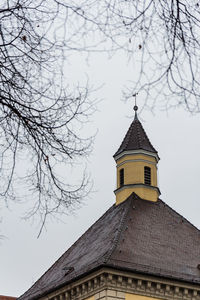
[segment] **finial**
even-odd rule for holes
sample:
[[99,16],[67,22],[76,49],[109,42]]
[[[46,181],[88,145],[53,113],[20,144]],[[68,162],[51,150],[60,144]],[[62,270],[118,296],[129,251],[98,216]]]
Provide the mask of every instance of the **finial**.
[[138,107],[136,102],[136,98],[138,94],[139,93],[135,93],[134,95],[133,93],[133,97],[135,97],[135,104],[133,108],[135,112],[135,118],[133,119],[137,120],[138,118],[137,117],[137,113]]

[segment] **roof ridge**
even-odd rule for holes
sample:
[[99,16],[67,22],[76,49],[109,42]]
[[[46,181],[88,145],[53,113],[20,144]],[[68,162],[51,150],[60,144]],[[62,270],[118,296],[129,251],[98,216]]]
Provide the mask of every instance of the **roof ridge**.
[[114,251],[118,245],[118,243],[120,240],[121,235],[124,231],[124,226],[126,222],[129,211],[132,201],[132,194],[128,197],[130,198],[126,200],[128,204],[127,204],[122,218],[119,226],[118,231],[116,235],[113,240],[113,244],[111,248],[107,251],[103,259],[103,263],[106,264],[112,255]]
[[151,146],[155,151],[156,152],[157,152],[153,146],[150,140],[143,127],[142,123],[138,120],[139,121],[143,132],[145,137],[146,137],[148,141]]
[[[137,122],[136,124],[136,127],[138,139],[138,143],[140,148],[141,148],[141,138],[139,129],[138,124],[140,123],[140,125],[142,125],[139,121],[140,120],[135,120],[139,122]],[[142,128],[143,130],[143,127],[141,126]]]

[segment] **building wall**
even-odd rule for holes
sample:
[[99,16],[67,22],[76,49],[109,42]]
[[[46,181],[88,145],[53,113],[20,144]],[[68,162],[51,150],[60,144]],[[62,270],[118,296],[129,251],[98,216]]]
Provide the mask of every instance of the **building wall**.
[[150,297],[137,295],[133,294],[126,294],[125,296],[125,300],[158,300],[160,299]]
[[160,299],[144,296],[133,294],[126,293],[118,291],[106,289],[107,290],[102,291],[98,293],[93,297],[86,299],[87,300],[160,300]]

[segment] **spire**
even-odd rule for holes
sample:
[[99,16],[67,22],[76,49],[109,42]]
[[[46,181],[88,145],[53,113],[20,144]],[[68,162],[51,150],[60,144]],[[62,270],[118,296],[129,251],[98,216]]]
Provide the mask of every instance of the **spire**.
[[135,97],[135,104],[133,108],[135,112],[135,115],[134,120],[137,120],[138,119],[137,114],[138,106],[137,105],[136,98],[138,94],[139,93],[136,93],[132,96]]
[[137,114],[138,106],[136,104],[133,109],[134,109],[135,113],[135,115],[134,120],[138,120]]
[[155,153],[157,154],[157,152],[150,142],[146,133],[144,130],[142,125],[138,119],[137,112],[138,108],[136,104],[134,107],[135,115],[134,119],[127,132],[125,136],[125,137],[116,153],[115,152],[114,157],[125,151],[138,150],[143,150]]

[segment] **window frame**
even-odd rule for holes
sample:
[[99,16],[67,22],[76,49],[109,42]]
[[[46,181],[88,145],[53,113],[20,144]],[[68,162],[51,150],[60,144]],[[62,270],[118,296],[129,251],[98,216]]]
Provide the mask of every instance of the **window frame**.
[[148,166],[144,166],[144,184],[149,185],[151,185],[151,168]]
[[124,185],[124,168],[121,168],[119,171],[119,187],[123,187]]

